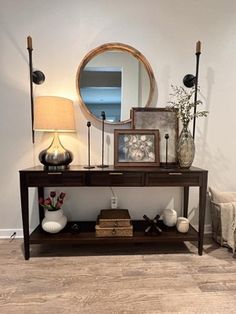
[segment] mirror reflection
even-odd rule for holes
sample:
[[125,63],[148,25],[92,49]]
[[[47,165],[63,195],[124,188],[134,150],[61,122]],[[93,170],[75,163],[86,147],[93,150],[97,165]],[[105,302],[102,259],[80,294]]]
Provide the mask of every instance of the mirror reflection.
[[101,121],[101,113],[103,110],[106,114],[106,123],[117,124],[126,123],[130,121],[130,109],[133,107],[141,107],[150,106],[154,88],[154,77],[149,63],[141,53],[135,49],[127,45],[116,43],[111,43],[100,46],[88,53],[80,64],[77,74],[77,88],[80,100],[82,106],[90,116]]
[[106,120],[110,122],[119,122],[130,118],[129,117],[131,107],[142,107],[147,101],[150,89],[150,86],[147,72],[142,63],[133,56],[125,52],[113,51],[107,51],[93,58],[82,71],[81,77],[79,82],[81,95],[84,102],[90,112],[98,118],[100,118],[101,111],[106,111]]

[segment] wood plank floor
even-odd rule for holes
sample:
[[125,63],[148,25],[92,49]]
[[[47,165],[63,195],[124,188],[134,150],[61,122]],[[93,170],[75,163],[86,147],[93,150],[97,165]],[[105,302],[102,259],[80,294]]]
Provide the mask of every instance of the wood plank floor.
[[210,241],[204,245],[204,256],[198,256],[196,247],[193,243],[177,244],[159,244],[156,248],[144,246],[126,247],[81,247],[57,248],[43,247],[36,245],[32,246],[31,259],[25,262],[22,251],[22,240],[0,240],[0,314],[35,314],[39,313],[72,314],[78,313],[82,314],[145,313],[236,313],[236,260],[227,248],[222,248]]

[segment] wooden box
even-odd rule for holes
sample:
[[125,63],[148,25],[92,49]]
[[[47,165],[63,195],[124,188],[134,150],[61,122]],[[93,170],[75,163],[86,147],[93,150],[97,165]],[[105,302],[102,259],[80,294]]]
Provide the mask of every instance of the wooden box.
[[131,223],[131,219],[129,213],[127,209],[102,209],[98,218],[98,223],[99,227],[103,228],[108,227],[112,228],[115,227],[130,227]]
[[95,228],[95,233],[96,237],[132,237],[133,235],[133,227],[132,225],[124,227],[101,227],[98,225],[96,225]]

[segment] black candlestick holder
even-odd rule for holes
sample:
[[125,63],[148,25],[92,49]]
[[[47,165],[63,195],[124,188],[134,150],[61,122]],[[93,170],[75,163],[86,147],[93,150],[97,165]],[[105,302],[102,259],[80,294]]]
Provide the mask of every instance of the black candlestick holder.
[[166,146],[166,160],[165,165],[167,168],[168,164],[168,146],[169,134],[167,133],[165,134]]
[[90,161],[90,132],[91,122],[89,121],[87,122],[88,132],[88,165],[83,168],[87,169],[91,169],[96,167],[95,166],[91,166]]
[[104,124],[106,117],[106,116],[104,111],[101,112],[102,124],[102,161],[101,165],[96,166],[100,168],[105,168],[109,166],[107,165],[105,165],[104,162]]

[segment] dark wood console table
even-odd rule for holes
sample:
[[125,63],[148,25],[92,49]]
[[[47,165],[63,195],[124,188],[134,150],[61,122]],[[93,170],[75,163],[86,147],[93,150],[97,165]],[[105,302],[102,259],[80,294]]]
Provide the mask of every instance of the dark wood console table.
[[[38,166],[20,171],[20,182],[21,200],[24,240],[24,247],[25,259],[28,260],[30,256],[30,244],[56,244],[75,243],[79,244],[120,243],[153,243],[169,241],[198,241],[198,254],[202,256],[204,230],[205,212],[208,171],[199,168],[193,167],[186,169],[175,168],[171,169],[159,167],[147,168],[131,168],[115,169],[112,167],[102,169],[98,168],[87,170],[80,166],[71,166],[69,170],[54,172],[44,171],[41,166]],[[133,237],[128,238],[95,238],[95,222],[78,222],[81,227],[81,232],[77,234],[70,232],[70,222],[67,227],[58,234],[49,234],[43,231],[40,224],[30,235],[29,228],[29,187],[38,187],[38,196],[43,198],[44,192],[44,187],[59,187],[70,187],[89,186],[93,187],[104,186],[136,187],[149,186],[174,187],[183,187],[184,195],[184,201],[183,216],[188,217],[189,186],[195,186],[199,187],[199,224],[198,233],[191,225],[189,231],[185,234],[178,233],[175,228],[171,228],[160,235],[156,236],[150,236],[144,235],[143,221],[133,221],[134,231]],[[44,216],[43,208],[39,206],[40,223]]]

